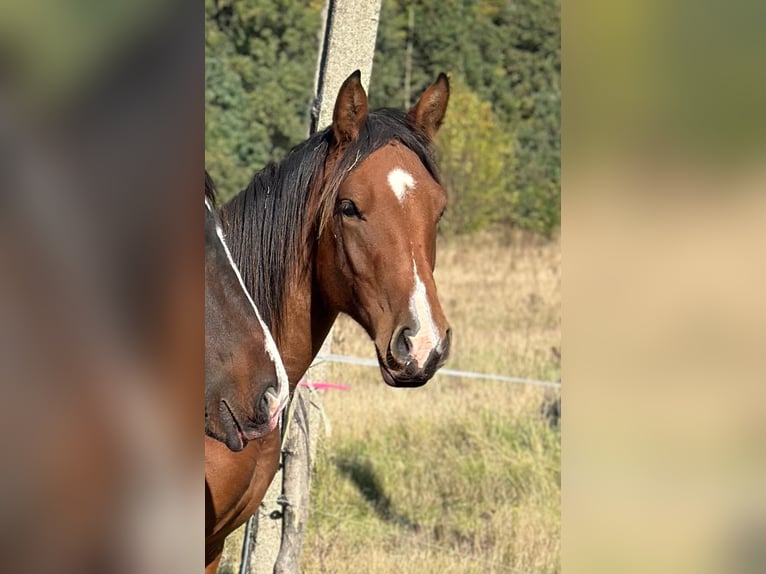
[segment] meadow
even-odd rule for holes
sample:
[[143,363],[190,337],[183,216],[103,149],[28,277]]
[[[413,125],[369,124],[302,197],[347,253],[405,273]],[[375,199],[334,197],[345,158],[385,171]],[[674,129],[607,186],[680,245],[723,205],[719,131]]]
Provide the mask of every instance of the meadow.
[[[508,383],[438,376],[420,389],[392,389],[384,384],[376,368],[331,364],[326,370],[326,381],[350,386],[348,391],[326,391],[323,397],[325,432],[319,441],[312,485],[310,520],[300,563],[304,574],[379,573],[552,573],[560,571],[560,433],[556,423],[542,413],[555,397],[550,390]],[[560,379],[560,305],[561,263],[559,243],[522,235],[486,234],[440,241],[436,273],[439,296],[454,332],[449,368],[549,380]],[[373,359],[373,346],[364,332],[346,317],[341,317],[333,332],[333,352]],[[237,561],[239,541],[234,535],[221,572]]]

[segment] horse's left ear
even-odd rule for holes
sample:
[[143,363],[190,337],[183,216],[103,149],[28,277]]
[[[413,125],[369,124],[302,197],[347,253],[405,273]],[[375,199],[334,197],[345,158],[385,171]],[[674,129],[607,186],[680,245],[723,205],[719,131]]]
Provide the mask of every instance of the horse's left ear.
[[433,139],[442,124],[446,111],[449,98],[449,81],[445,73],[441,73],[433,84],[427,88],[413,108],[409,111],[408,116],[410,120],[418,127],[425,132],[428,137]]
[[355,70],[344,82],[339,91],[334,108],[332,128],[337,146],[343,146],[355,140],[362,128],[367,118],[368,108],[367,96],[361,83],[361,71]]

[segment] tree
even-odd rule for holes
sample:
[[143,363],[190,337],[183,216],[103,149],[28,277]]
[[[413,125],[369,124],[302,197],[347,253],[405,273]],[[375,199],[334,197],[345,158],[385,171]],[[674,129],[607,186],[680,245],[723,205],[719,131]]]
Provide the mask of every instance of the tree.
[[[464,79],[469,89],[477,93],[483,101],[491,103],[494,118],[498,125],[515,140],[516,159],[514,170],[507,173],[505,210],[499,217],[505,224],[549,234],[560,222],[560,10],[558,0],[518,0],[512,1],[480,0],[456,2],[397,0],[384,0],[371,85],[373,105],[402,106],[406,89],[404,83],[408,41],[412,46],[412,82],[415,92],[429,83],[442,70]],[[414,25],[410,28],[407,16],[411,7],[414,12]],[[455,121],[455,113],[449,112],[449,121]]]
[[507,175],[512,173],[515,165],[513,139],[495,119],[491,104],[483,101],[471,90],[458,75],[452,78],[448,118],[437,136],[437,144],[442,182],[448,194],[449,202],[442,227],[447,233],[468,233],[481,229],[499,221],[499,214],[505,213],[513,199],[507,193]]
[[291,148],[305,138],[317,56],[322,0],[312,0],[307,3],[293,0],[206,0],[206,166],[215,178],[224,199],[232,196],[246,185],[254,172],[262,168],[269,162],[281,159]]
[[513,129],[517,142],[517,167],[512,185],[519,195],[516,211],[510,218],[517,226],[548,234],[560,223],[560,72],[560,6],[558,0],[516,0],[511,2],[484,1],[477,4],[477,8],[483,15],[480,33],[475,37],[484,61],[488,63],[472,84],[484,98],[492,102],[495,110],[503,124]]

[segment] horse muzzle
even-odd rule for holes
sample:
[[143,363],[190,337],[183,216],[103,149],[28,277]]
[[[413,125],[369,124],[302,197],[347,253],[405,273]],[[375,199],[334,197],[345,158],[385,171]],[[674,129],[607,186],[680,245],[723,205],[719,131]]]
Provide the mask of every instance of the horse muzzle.
[[385,382],[392,387],[420,387],[429,381],[439,368],[443,366],[449,355],[451,336],[451,329],[447,329],[444,338],[426,354],[420,349],[415,353],[415,347],[409,333],[409,329],[405,328],[397,329],[392,338],[384,359],[378,351],[379,364],[382,376]]
[[235,404],[231,404],[227,399],[221,399],[218,403],[217,411],[212,418],[206,412],[206,434],[224,443],[233,452],[241,451],[250,441],[262,438],[270,433],[279,426],[282,414],[287,402],[281,397],[273,386],[269,386],[260,396],[254,410],[254,415],[244,416],[239,414]]

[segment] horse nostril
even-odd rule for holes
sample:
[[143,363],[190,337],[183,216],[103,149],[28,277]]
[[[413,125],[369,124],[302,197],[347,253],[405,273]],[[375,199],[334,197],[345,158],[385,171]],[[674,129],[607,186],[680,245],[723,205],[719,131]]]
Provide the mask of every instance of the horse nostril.
[[270,385],[265,389],[261,395],[259,403],[259,407],[262,412],[267,415],[269,414],[272,402],[276,399],[277,395],[276,390],[274,386]]
[[392,339],[392,350],[395,357],[403,362],[410,356],[412,347],[410,341],[411,329],[407,327],[400,327],[395,333]]

